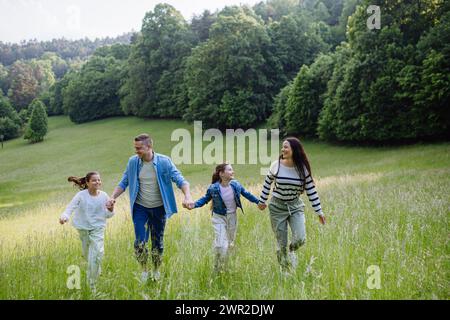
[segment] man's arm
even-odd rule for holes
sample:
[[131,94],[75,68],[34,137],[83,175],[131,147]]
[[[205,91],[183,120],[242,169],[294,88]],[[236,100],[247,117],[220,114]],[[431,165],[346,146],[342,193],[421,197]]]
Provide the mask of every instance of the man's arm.
[[113,205],[116,201],[117,198],[124,192],[128,185],[128,174],[129,164],[128,162],[126,169],[123,174],[121,181],[120,180],[119,184],[114,190],[111,196],[111,200],[110,198],[107,202],[107,207],[108,209],[112,209]]
[[114,190],[112,195],[111,198],[115,200],[116,199],[126,190],[123,189],[119,186],[117,186]]
[[117,186],[114,190],[112,196],[111,194],[111,198],[107,201],[106,206],[108,210],[112,211],[117,198],[126,190],[123,189],[119,186]]
[[194,207],[194,202],[191,195],[190,190],[190,186],[187,180],[185,180],[181,173],[176,167],[170,158],[169,160],[169,164],[171,179],[175,184],[176,182],[177,187],[181,189],[185,197],[184,196],[183,204],[182,202],[183,207],[191,209]]
[[190,186],[188,182],[186,181],[184,182],[181,188],[181,189],[185,197],[183,201],[183,207],[191,209],[194,207],[194,202],[191,195],[190,190]]

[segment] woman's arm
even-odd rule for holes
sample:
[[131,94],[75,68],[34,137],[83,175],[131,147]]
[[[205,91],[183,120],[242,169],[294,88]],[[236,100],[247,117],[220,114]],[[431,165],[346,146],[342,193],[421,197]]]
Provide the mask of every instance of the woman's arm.
[[265,178],[265,179],[261,193],[260,197],[260,201],[263,205],[267,201],[269,196],[271,187],[274,180],[274,177],[270,169],[268,173]]
[[313,180],[307,169],[305,167],[305,190],[309,200],[315,212],[319,217],[320,223],[324,225],[326,222],[324,214],[322,210],[320,200],[317,192],[315,188],[315,185]]
[[312,207],[317,215],[322,216],[323,216],[323,214],[320,201],[319,196],[316,190],[314,182],[311,176],[306,168],[305,169],[305,190]]

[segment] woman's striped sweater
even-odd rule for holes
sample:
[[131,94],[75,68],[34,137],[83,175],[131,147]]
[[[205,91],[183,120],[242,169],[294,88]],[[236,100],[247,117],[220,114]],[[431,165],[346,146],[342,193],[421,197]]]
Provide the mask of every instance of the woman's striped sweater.
[[[279,160],[273,162],[265,179],[260,199],[261,202],[265,203],[269,196],[272,184],[275,180],[275,185],[273,189],[273,197],[285,201],[290,201],[294,200],[300,196],[300,192],[304,183],[304,180],[300,179],[299,175],[295,167],[288,167],[280,163],[280,167],[278,171],[278,166]],[[306,184],[304,189],[316,214],[323,215],[319,197],[317,191],[316,191],[314,182],[306,167],[304,167]]]

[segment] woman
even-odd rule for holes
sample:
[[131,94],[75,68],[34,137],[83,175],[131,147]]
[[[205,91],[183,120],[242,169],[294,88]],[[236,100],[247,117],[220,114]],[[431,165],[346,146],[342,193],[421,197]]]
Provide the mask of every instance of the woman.
[[[303,148],[299,140],[293,137],[284,139],[281,151],[282,153],[277,161],[273,162],[266,177],[260,199],[259,209],[265,209],[272,184],[275,181],[272,197],[269,202],[269,207],[271,224],[277,240],[277,257],[282,269],[284,273],[288,271],[291,265],[295,269],[298,263],[295,251],[304,244],[306,239],[304,209],[304,203],[299,197],[305,190],[315,212],[319,217],[320,223],[325,224],[325,218],[321,206],[319,197],[315,189],[314,181],[312,177],[310,164]],[[289,245],[289,254],[288,251],[288,224],[292,232],[292,239]]]

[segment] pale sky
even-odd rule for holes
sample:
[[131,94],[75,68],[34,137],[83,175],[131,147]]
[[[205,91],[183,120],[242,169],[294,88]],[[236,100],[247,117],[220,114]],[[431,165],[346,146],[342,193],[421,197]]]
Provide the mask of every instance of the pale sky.
[[0,42],[18,42],[35,38],[40,41],[50,40],[54,38],[78,39],[86,37],[91,39],[109,36],[114,37],[133,30],[140,31],[142,20],[146,12],[151,11],[157,3],[167,3],[173,6],[182,13],[187,21],[195,14],[200,14],[206,9],[212,11],[222,8],[227,5],[249,4],[251,6],[263,0],[163,0],[159,1],[155,0],[0,0]]

